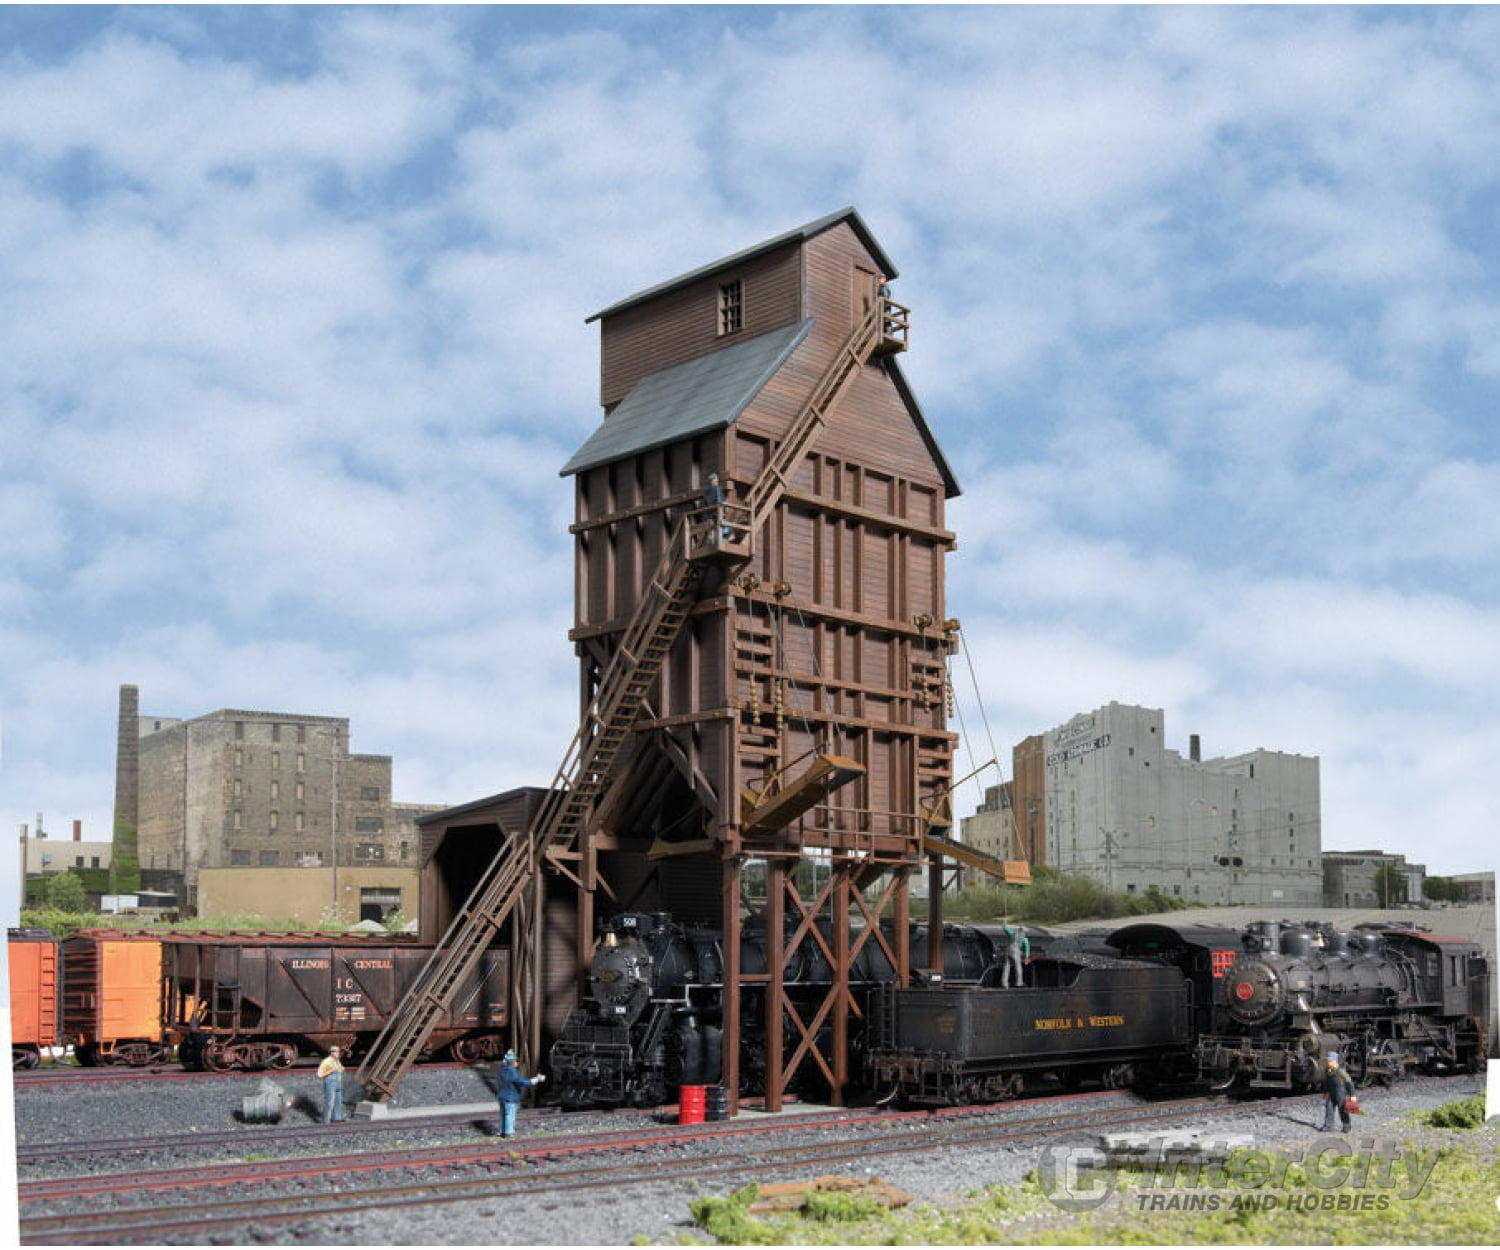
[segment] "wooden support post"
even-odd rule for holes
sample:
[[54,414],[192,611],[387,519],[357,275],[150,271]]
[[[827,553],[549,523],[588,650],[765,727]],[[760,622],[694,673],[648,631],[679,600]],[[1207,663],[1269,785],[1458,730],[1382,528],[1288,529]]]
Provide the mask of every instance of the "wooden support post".
[[896,985],[904,987],[910,985],[910,922],[909,889],[910,867],[897,868],[898,878],[894,895],[894,931],[893,938],[896,945]]
[[538,859],[530,884],[530,925],[532,937],[531,949],[529,953],[531,986],[530,1002],[531,1014],[526,1041],[530,1067],[528,1072],[540,1069],[543,1060],[542,1035],[544,997],[545,893],[545,871]]
[[742,859],[738,856],[730,856],[723,861],[723,909],[722,930],[724,935],[722,1069],[721,1081],[728,1093],[730,1116],[737,1114],[739,1103],[741,1034],[741,923],[739,914],[742,868]]
[[784,995],[786,952],[783,920],[786,879],[786,864],[780,857],[771,857],[767,862],[766,946],[769,968],[764,1014],[766,1069],[765,1110],[774,1114],[782,1109],[783,1091],[783,1042],[785,1023]]
[[929,899],[928,952],[929,971],[938,976],[943,974],[943,943],[942,938],[944,922],[943,909],[942,863],[938,856],[929,856],[928,893]]
[[844,1106],[850,1077],[848,1064],[849,1016],[852,1008],[849,918],[850,894],[857,888],[847,859],[842,859],[835,870],[831,893],[834,984],[831,990],[836,996],[832,1014],[832,1058],[833,1076],[832,1103],[837,1106]]

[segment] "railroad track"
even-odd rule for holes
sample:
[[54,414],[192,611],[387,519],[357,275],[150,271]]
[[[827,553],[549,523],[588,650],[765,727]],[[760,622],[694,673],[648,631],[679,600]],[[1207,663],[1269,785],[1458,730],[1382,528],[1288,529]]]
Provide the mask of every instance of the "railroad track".
[[[153,1177],[74,1178],[63,1182],[23,1182],[18,1188],[23,1244],[155,1244],[168,1236],[203,1242],[228,1230],[241,1239],[258,1239],[255,1230],[297,1220],[348,1215],[352,1203],[364,1211],[476,1201],[524,1191],[528,1197],[642,1182],[642,1153],[652,1156],[646,1174],[653,1183],[697,1178],[767,1176],[867,1162],[891,1154],[941,1147],[1020,1146],[1055,1138],[1058,1132],[1148,1126],[1212,1112],[1220,1120],[1259,1112],[1258,1104],[1232,1104],[1210,1097],[1143,1106],[1098,1108],[1026,1107],[1016,1116],[1017,1104],[942,1112],[855,1112],[833,1117],[774,1119],[534,1139],[521,1144],[487,1141],[467,1145],[170,1170]],[[37,1209],[57,1200],[78,1201],[84,1179],[91,1181],[88,1196],[110,1203],[107,1209],[51,1215]],[[277,1192],[226,1199],[215,1191],[232,1186],[242,1196],[248,1186],[335,1184],[336,1192]],[[707,1157],[692,1147],[712,1140],[716,1154]],[[423,1172],[418,1179],[393,1178],[402,1170]],[[214,1192],[211,1209],[193,1195]],[[834,1129],[853,1134],[826,1140]],[[799,1133],[807,1140],[775,1141]]]
[[[233,1071],[224,1073],[186,1070],[174,1063],[129,1067],[119,1066],[89,1067],[66,1064],[26,1069],[12,1069],[12,1082],[16,1092],[59,1085],[88,1084],[103,1085],[152,1081],[221,1081],[227,1079],[259,1079],[267,1076],[276,1079],[313,1073],[317,1065],[315,1059],[301,1061],[291,1068],[271,1071]],[[421,1065],[417,1071],[462,1070],[470,1065],[446,1061]]]

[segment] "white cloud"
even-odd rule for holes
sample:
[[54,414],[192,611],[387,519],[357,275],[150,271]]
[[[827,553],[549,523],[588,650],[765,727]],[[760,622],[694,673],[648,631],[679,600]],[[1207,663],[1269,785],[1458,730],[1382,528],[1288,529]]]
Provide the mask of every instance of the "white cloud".
[[916,326],[905,370],[963,485],[949,592],[985,685],[999,748],[1111,698],[1159,707],[1228,751],[1277,746],[1325,758],[1325,828],[1407,837],[1418,810],[1370,797],[1400,753],[1441,806],[1432,857],[1440,867],[1494,820],[1472,722],[1500,693],[1495,647],[1497,289],[1490,235],[1499,19],[1486,10],[876,9],[557,11],[310,10],[290,13],[118,10],[64,50],[30,50],[22,27],[0,73],[0,336],[0,599],[6,786],[12,819],[109,819],[116,687],[138,681],[145,705],[181,716],[244,705],[350,715],[362,748],[395,754],[400,798],[459,801],[551,775],[573,729],[571,484],[555,473],[597,421],[597,308],[851,202],[897,261]]

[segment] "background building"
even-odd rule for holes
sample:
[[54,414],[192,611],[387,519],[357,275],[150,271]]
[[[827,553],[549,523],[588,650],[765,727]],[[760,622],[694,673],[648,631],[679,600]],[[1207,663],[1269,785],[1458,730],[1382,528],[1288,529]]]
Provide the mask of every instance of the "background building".
[[[960,819],[961,843],[1000,860],[1027,859],[1012,811],[1012,787],[1009,782],[986,787],[984,803],[971,815]],[[976,868],[964,867],[960,873],[961,885],[966,888],[994,883],[994,878]]]
[[1231,757],[1202,760],[1197,735],[1191,737],[1188,759],[1164,744],[1164,711],[1110,703],[1016,747],[1014,808],[1021,851],[1034,839],[1042,854],[1031,862],[1053,865],[1061,872],[1091,875],[1113,890],[1134,894],[1155,886],[1167,896],[1205,903],[1252,904],[1318,904],[1323,899],[1319,759],[1262,749]]
[[74,820],[71,840],[48,837],[39,824],[34,836],[24,824],[20,830],[25,877],[51,875],[72,870],[94,869],[107,871],[112,861],[113,844],[109,841],[85,841],[82,836],[82,821]]
[[1488,904],[1492,906],[1496,903],[1496,875],[1493,871],[1453,874],[1448,878],[1460,891],[1460,901],[1466,904]]
[[[134,828],[143,888],[174,892],[187,912],[199,911],[199,876],[206,869],[323,869],[340,876],[361,869],[416,868],[420,846],[415,820],[444,806],[395,803],[391,793],[391,756],[350,753],[348,718],[225,709],[190,719],[135,715],[136,689],[127,685],[121,694],[122,742],[128,737],[124,721],[134,717],[134,750],[121,753],[117,786],[117,824]],[[246,880],[238,890],[218,889],[217,897],[243,897],[252,885]],[[274,906],[278,894],[271,889],[261,896]],[[326,891],[332,907],[335,890]]]
[[[1370,849],[1354,851],[1325,851],[1322,856],[1325,903],[1331,907],[1389,907],[1421,903],[1423,899],[1422,883],[1426,875],[1425,865],[1408,864],[1403,854]],[[1396,869],[1396,874],[1380,875],[1387,867]]]

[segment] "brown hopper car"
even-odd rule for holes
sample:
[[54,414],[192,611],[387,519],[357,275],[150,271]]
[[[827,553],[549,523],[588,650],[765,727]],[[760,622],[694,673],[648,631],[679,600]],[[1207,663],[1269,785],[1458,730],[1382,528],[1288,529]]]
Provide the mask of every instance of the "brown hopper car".
[[[363,942],[340,937],[258,935],[253,943],[212,934],[189,938],[175,937],[163,943],[164,1022],[178,1041],[180,1061],[187,1067],[221,1070],[291,1066],[300,1054],[326,1050],[335,1043],[357,1058],[375,1038],[431,956],[431,946],[391,941],[388,936]],[[432,1032],[423,1057],[432,1057],[446,1049],[466,1063],[500,1056],[508,1043],[509,951],[491,949]]]

